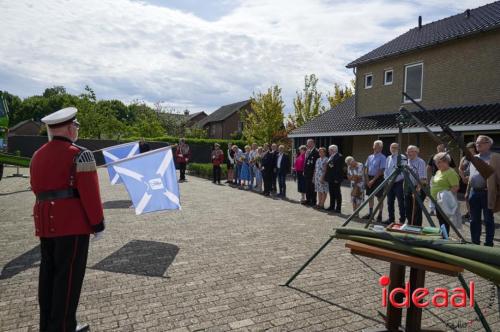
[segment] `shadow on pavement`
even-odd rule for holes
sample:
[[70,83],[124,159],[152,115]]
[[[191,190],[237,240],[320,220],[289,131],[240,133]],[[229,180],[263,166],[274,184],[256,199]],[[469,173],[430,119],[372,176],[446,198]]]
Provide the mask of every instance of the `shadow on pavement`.
[[163,277],[167,270],[174,260],[179,250],[178,246],[172,244],[152,241],[134,240],[128,243],[118,250],[90,268],[103,271],[129,274],[156,277]]
[[37,246],[8,262],[3,268],[0,275],[0,279],[6,279],[11,278],[16,275],[30,268],[37,266],[36,262],[37,264],[41,260],[40,247],[38,244]]
[[129,200],[116,200],[114,201],[107,201],[103,203],[103,208],[106,209],[128,209],[132,204],[133,203]]

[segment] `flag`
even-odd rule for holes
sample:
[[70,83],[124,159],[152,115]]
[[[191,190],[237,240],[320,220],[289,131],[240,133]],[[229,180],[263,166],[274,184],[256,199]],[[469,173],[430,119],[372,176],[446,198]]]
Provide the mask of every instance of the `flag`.
[[181,209],[179,189],[177,181],[176,171],[171,147],[166,147],[160,149],[154,150],[115,162],[111,165],[122,180],[134,205],[136,214],[139,215],[144,213],[170,209]]
[[[106,164],[112,163],[125,158],[131,157],[139,153],[139,146],[138,142],[132,142],[109,147],[102,149],[102,151]],[[122,182],[119,176],[112,167],[108,167],[108,172],[110,179],[112,185]]]

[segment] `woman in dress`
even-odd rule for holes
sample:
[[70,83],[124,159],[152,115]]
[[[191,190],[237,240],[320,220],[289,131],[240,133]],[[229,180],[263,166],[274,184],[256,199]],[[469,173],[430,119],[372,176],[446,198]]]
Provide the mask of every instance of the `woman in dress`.
[[314,178],[315,187],[318,197],[317,202],[319,203],[315,206],[320,209],[324,209],[324,203],[326,199],[328,191],[329,191],[328,184],[325,180],[324,177],[326,166],[328,159],[325,147],[320,147],[318,151],[319,151],[319,157],[316,161],[314,174],[313,178]]
[[364,199],[364,175],[363,164],[356,161],[352,156],[348,156],[345,160],[347,167],[347,177],[351,184],[351,200],[354,211],[360,206]]
[[255,190],[258,192],[262,192],[262,187],[263,179],[261,169],[261,163],[262,159],[263,149],[262,147],[258,147],[254,159],[254,168],[256,183]]
[[299,147],[299,153],[296,157],[293,170],[295,171],[297,179],[298,192],[301,194],[301,198],[300,202],[303,203],[307,200],[305,194],[306,192],[304,175],[303,172],[304,172],[305,156],[307,148],[305,145],[303,145]]
[[241,179],[240,188],[242,188],[243,189],[250,184],[251,179],[250,166],[250,151],[251,149],[249,145],[245,145],[245,152],[241,155],[240,160],[242,162],[241,166],[241,170],[240,181]]
[[228,144],[227,153],[227,179],[226,183],[233,183],[234,175],[234,157],[235,153],[232,148],[232,143],[229,142]]

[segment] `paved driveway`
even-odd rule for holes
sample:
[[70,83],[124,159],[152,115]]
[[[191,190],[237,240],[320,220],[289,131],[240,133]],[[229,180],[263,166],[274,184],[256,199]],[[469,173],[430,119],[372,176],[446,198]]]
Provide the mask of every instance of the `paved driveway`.
[[[181,184],[183,210],[135,216],[123,185],[110,186],[105,172],[100,170],[101,188],[108,228],[104,239],[91,245],[87,272],[78,313],[79,321],[91,323],[92,331],[225,331],[230,330],[253,331],[267,330],[284,331],[298,330],[311,331],[358,331],[366,327],[383,327],[381,291],[377,281],[380,275],[388,272],[388,264],[367,258],[358,258],[349,254],[342,241],[334,241],[289,288],[280,286],[328,237],[333,227],[339,226],[344,218],[306,208],[295,202],[270,199],[254,193],[216,185],[206,180],[190,177],[188,182]],[[38,319],[37,288],[38,262],[38,241],[33,235],[31,208],[33,201],[28,179],[7,177],[0,182],[0,266],[5,266],[0,281],[0,331],[36,331]],[[468,307],[461,309],[430,309],[423,312],[423,326],[451,330],[453,326],[468,326],[457,330],[483,330],[472,309]],[[493,285],[467,272],[465,277],[476,281],[476,297],[493,329],[500,331],[500,321],[496,290]],[[427,273],[427,287],[459,287],[455,278]],[[6,176],[14,170],[6,168]]]

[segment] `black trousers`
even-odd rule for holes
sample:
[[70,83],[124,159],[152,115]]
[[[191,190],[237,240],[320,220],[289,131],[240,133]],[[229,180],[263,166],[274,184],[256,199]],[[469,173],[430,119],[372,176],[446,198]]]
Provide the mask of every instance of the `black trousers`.
[[264,190],[264,194],[270,194],[271,190],[272,190],[273,172],[274,171],[268,171],[264,170],[262,176],[263,174]]
[[388,192],[387,196],[387,200],[389,219],[390,223],[395,221],[395,200],[397,199],[398,203],[399,213],[400,217],[399,222],[404,223],[406,216],[404,200],[403,184],[403,180],[395,182]]
[[341,184],[340,182],[338,182],[332,181],[328,183],[329,187],[330,202],[330,206],[329,209],[331,210],[335,210],[336,212],[340,212],[341,210],[342,203]]
[[220,184],[221,180],[221,169],[220,165],[213,165],[213,183],[217,183],[216,182]]
[[[418,226],[422,226],[422,210],[416,198],[414,201],[412,192],[406,192],[404,197],[405,201],[405,208],[406,216],[408,223],[414,225]],[[420,189],[420,192],[416,194],[420,198],[423,203],[426,196],[424,191]],[[414,220],[412,224],[412,220],[413,214],[415,215]],[[415,209],[415,212],[412,210]]]
[[286,196],[286,174],[287,173],[278,171],[277,178],[278,176],[279,193],[280,195],[285,196]]
[[180,180],[185,180],[186,163],[179,163],[178,165],[180,172]]
[[278,172],[277,170],[273,170],[272,173],[272,190],[273,192],[277,192],[277,186]]
[[306,198],[308,204],[311,205],[316,205],[316,197],[315,186],[313,181],[313,177],[308,177],[306,176],[304,180],[305,180]]
[[76,313],[85,272],[86,267],[89,243],[89,235],[75,235],[51,238],[41,238],[41,259],[39,279],[39,290],[38,294],[40,309],[40,331],[54,332],[57,331],[75,331],[77,323],[76,318]]

